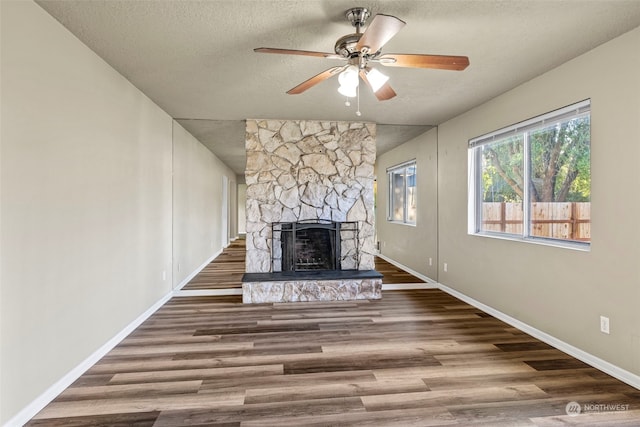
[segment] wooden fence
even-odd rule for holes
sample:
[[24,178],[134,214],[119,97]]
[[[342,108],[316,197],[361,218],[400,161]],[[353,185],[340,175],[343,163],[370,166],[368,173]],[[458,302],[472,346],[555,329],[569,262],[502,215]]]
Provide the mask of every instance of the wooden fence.
[[[541,202],[532,204],[531,215],[531,236],[546,237],[569,240],[582,241],[590,241],[590,202]],[[486,202],[483,205],[482,220],[482,230],[518,234],[523,234],[523,216],[522,203]]]

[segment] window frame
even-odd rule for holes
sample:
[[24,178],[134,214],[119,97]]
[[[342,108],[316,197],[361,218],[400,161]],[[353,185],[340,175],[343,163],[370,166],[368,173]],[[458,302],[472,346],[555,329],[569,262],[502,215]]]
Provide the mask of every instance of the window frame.
[[529,134],[558,123],[562,123],[577,118],[588,116],[591,124],[591,99],[587,99],[546,113],[468,140],[468,234],[470,235],[531,243],[586,251],[590,251],[591,241],[568,240],[559,238],[538,236],[532,235],[531,208],[532,210],[531,190],[529,185],[523,185],[522,210],[523,208],[522,233],[511,233],[486,230],[482,230],[482,220],[483,188],[481,175],[483,170],[482,163],[482,152],[481,148],[485,145],[504,140],[509,137],[522,135],[523,141],[523,181],[527,183],[531,182],[531,167]]
[[[386,169],[388,185],[387,188],[388,201],[387,206],[387,221],[392,223],[413,226],[417,226],[417,163],[416,158],[399,164],[397,164]],[[403,176],[404,196],[402,210],[403,208],[403,220],[394,220],[393,213],[395,207],[393,194],[394,190],[393,174],[399,171],[403,171]],[[410,221],[408,213],[409,190],[410,186],[407,183],[407,172],[409,168],[414,168],[414,177],[415,185],[413,186],[414,190],[414,198],[416,205],[416,217],[414,221]]]

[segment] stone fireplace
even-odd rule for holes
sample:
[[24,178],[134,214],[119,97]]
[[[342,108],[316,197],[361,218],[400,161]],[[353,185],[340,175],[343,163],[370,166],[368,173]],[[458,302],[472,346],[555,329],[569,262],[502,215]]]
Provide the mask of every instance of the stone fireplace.
[[246,144],[247,156],[246,178],[247,188],[247,236],[246,274],[243,279],[243,302],[302,301],[381,298],[381,275],[374,271],[374,202],[375,124],[343,122],[261,120],[247,120]]

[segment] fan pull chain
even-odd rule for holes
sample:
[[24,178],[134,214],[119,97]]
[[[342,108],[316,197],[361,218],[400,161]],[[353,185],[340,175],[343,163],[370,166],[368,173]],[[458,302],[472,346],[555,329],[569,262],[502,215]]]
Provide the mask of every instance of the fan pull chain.
[[360,107],[360,85],[358,85],[357,88],[357,109],[356,114],[359,118],[361,116]]

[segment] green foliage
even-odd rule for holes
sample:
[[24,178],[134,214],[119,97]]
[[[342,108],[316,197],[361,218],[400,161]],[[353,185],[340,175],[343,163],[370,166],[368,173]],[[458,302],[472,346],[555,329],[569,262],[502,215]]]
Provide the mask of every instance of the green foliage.
[[523,153],[524,141],[522,136],[515,136],[491,145],[483,146],[483,166],[482,171],[483,195],[483,200],[487,202],[521,202],[523,195],[522,179],[523,173]]
[[[527,134],[529,150],[530,174],[529,190],[532,202],[578,202],[590,200],[590,123],[589,115],[554,124]],[[483,147],[482,183],[484,192],[482,200],[500,202],[521,201],[524,194],[524,159],[525,135],[520,134]]]

